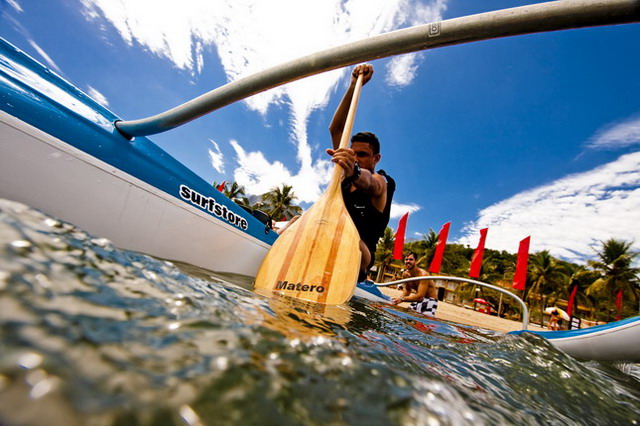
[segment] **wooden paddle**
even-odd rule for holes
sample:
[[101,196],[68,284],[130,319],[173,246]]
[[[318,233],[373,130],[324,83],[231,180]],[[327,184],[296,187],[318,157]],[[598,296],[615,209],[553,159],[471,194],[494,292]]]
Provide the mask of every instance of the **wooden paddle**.
[[[328,304],[341,304],[349,300],[354,292],[360,264],[361,253],[359,249],[360,236],[344,204],[341,189],[343,169],[336,164],[329,186],[313,206],[279,236],[263,261],[255,280],[255,290],[263,294],[275,293],[310,301]],[[357,79],[339,148],[346,148],[349,142],[363,81],[363,73]]]

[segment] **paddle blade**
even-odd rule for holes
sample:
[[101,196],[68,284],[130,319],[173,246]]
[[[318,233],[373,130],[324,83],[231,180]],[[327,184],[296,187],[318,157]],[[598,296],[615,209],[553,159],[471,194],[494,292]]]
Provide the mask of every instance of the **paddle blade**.
[[341,195],[333,196],[325,193],[317,203],[305,213],[278,238],[268,253],[261,266],[256,277],[255,290],[263,294],[280,294],[309,301],[328,304],[341,304],[347,302],[354,293],[360,263],[359,234],[343,203]]

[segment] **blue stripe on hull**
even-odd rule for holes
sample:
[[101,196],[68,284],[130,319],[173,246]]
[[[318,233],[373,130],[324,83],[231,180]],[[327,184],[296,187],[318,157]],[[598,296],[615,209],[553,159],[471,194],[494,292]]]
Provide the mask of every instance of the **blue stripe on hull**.
[[533,333],[544,337],[550,340],[572,338],[597,334],[613,331],[621,327],[636,323],[640,324],[640,316],[637,316],[614,322],[591,327],[581,329],[571,330],[552,331],[522,330],[512,331],[508,333],[518,335],[524,333]]
[[185,185],[202,196],[212,199],[218,204],[225,206],[226,210],[245,219],[248,226],[246,230],[235,220],[236,228],[268,244],[272,244],[278,236],[273,232],[265,233],[265,226],[252,216],[147,138],[139,137],[130,142],[116,131],[113,123],[118,117],[72,85],[62,79],[34,60],[0,38],[0,109],[96,158],[153,186],[226,223],[230,222],[205,206],[196,206],[180,197],[180,185]]

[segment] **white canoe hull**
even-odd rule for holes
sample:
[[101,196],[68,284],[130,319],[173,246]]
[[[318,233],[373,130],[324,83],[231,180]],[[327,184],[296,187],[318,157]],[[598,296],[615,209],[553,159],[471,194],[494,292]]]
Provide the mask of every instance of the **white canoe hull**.
[[215,271],[254,276],[270,245],[205,213],[201,210],[162,191],[0,110],[0,197],[20,202],[72,223],[94,235],[110,239],[116,246],[149,254],[161,258],[185,262]]
[[615,322],[583,329],[564,331],[537,331],[523,330],[509,334],[521,334],[525,332],[537,334],[545,338],[557,348],[576,358],[603,361],[615,361],[640,362],[640,316]]

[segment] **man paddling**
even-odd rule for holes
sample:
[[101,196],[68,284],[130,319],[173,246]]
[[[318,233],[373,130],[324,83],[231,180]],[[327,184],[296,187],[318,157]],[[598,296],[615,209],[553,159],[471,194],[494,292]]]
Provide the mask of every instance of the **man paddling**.
[[[411,309],[429,316],[435,317],[437,306],[437,291],[434,282],[426,279],[419,281],[411,281],[404,284],[402,297],[391,300],[396,305],[402,302],[411,302]],[[424,276],[429,275],[426,271],[416,265],[417,255],[413,252],[408,252],[404,259],[406,268],[401,277],[406,278]]]
[[336,111],[329,128],[333,144],[333,149],[328,149],[327,153],[332,156],[332,161],[344,168],[345,172],[345,177],[342,183],[342,193],[346,208],[354,222],[360,236],[360,249],[362,256],[358,281],[363,281],[369,268],[373,265],[377,243],[384,232],[389,221],[391,203],[395,186],[394,181],[381,170],[376,173],[374,168],[380,160],[380,143],[375,134],[368,132],[357,133],[351,137],[351,147],[339,149],[339,146],[358,75],[363,74],[363,84],[367,83],[373,75],[373,67],[369,64],[363,64],[355,67],[352,73],[350,85]]

